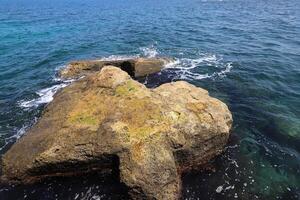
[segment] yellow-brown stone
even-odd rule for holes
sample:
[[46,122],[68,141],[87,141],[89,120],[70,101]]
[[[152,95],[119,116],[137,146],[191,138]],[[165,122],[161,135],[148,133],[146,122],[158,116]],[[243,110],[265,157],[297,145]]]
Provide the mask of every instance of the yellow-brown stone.
[[[206,163],[208,160],[221,153],[227,141],[232,122],[231,114],[226,105],[217,99],[210,97],[207,91],[182,81],[164,84],[154,89],[149,89],[131,78],[128,74],[117,67],[105,66],[98,72],[91,73],[60,91],[46,108],[42,116],[38,122],[28,133],[15,143],[2,159],[2,182],[30,183],[41,179],[45,177],[86,173],[93,170],[104,171],[113,167],[118,167],[120,171],[120,180],[130,188],[130,194],[133,199],[142,199],[142,198],[163,200],[168,199],[172,200],[178,198],[180,191],[180,172]],[[98,68],[97,64],[93,63],[93,67]]]

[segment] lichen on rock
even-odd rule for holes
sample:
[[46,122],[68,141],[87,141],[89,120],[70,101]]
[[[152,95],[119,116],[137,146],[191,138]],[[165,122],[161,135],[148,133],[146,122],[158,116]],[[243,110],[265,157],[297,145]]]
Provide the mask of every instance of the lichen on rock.
[[176,199],[180,196],[181,172],[203,165],[215,156],[221,153],[227,141],[232,122],[231,114],[226,105],[217,99],[210,97],[207,91],[182,81],[164,84],[154,89],[148,89],[142,84],[134,80],[120,68],[112,66],[103,66],[100,71],[96,71],[79,80],[60,91],[46,108],[42,116],[38,122],[28,133],[15,143],[2,159],[2,174],[1,178],[2,182],[31,183],[46,177],[86,173],[93,171],[104,171],[108,169],[119,168],[120,181],[128,186],[130,195],[134,199]]

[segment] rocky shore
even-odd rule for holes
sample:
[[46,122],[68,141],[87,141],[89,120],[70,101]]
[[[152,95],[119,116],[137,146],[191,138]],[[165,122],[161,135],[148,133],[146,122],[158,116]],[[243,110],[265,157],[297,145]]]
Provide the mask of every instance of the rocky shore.
[[61,77],[68,78],[84,77],[57,93],[54,99],[45,109],[42,116],[36,125],[31,128],[25,136],[18,140],[2,158],[1,168],[2,172],[1,181],[7,183],[29,184],[41,180],[46,177],[79,175],[97,171],[104,173],[118,173],[121,181],[129,188],[129,195],[134,199],[148,199],[171,200],[180,198],[181,180],[181,173],[192,169],[196,169],[223,151],[228,139],[232,121],[231,113],[223,102],[210,96],[206,90],[194,86],[186,82],[181,81],[164,84],[154,89],[148,89],[142,84],[134,80],[134,78],[156,72],[172,59],[163,58],[155,59],[139,59],[116,61],[85,61],[73,62],[65,69],[61,71]]
[[135,78],[142,77],[153,73],[158,72],[167,64],[174,60],[170,58],[135,58],[137,59],[114,60],[90,60],[76,61],[72,62],[64,69],[60,72],[60,76],[64,78],[76,78],[90,74],[101,70],[105,66],[111,65],[120,68],[125,71],[131,76]]

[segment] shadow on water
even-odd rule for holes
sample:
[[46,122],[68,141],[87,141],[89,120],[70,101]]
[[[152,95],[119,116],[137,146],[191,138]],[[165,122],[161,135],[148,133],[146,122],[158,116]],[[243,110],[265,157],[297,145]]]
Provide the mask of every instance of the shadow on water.
[[64,177],[54,178],[48,179],[36,184],[25,186],[1,186],[0,197],[1,200],[7,200],[36,199],[51,200],[56,199],[60,200],[75,199],[107,199],[111,200],[128,199],[127,190],[126,186],[119,182],[118,176],[104,176],[101,174],[94,173],[85,176],[75,177]]

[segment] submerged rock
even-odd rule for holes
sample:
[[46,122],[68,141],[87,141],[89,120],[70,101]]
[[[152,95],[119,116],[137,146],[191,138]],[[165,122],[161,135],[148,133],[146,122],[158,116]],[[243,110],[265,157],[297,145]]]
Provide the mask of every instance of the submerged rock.
[[221,153],[227,141],[232,122],[232,116],[226,105],[217,99],[210,97],[207,91],[182,81],[164,84],[154,89],[149,89],[131,78],[127,73],[116,67],[110,66],[104,66],[100,72],[93,73],[65,88],[55,96],[54,100],[47,106],[40,120],[27,134],[17,141],[7,153],[2,157],[2,181],[12,183],[31,183],[46,177],[76,175],[95,171],[109,173],[113,170],[120,175],[120,181],[127,185],[129,189],[129,193],[133,199],[176,199],[180,196],[181,172],[203,165],[215,156]]
[[95,60],[77,61],[69,63],[67,67],[60,72],[60,75],[64,78],[75,78],[92,73],[99,71],[105,66],[112,65],[118,67],[127,72],[130,76],[135,77],[142,77],[154,73],[158,72],[167,64],[173,61],[172,59],[168,58],[137,58],[135,59],[113,60]]

